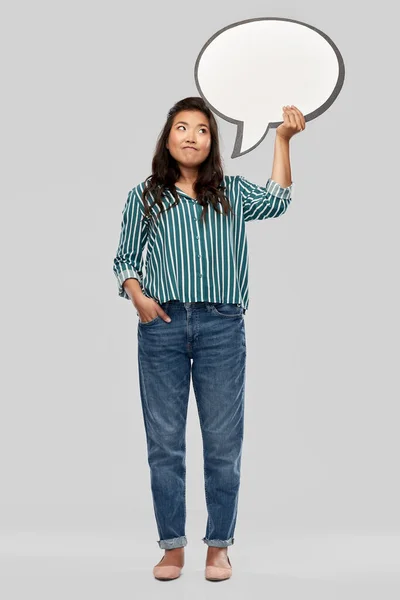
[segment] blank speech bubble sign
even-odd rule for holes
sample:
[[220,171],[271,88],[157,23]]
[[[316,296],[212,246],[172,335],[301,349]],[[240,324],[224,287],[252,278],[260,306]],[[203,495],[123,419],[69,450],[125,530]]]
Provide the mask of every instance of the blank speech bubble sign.
[[342,88],[345,72],[343,59],[337,47],[325,33],[305,23],[289,19],[266,17],[237,22],[218,31],[205,43],[198,56],[195,66],[195,81],[200,94],[212,111],[228,121],[238,125],[232,159],[251,151],[259,145],[267,134],[270,127],[276,127],[283,122],[283,105],[295,105],[302,113],[308,122],[325,112],[332,104]]

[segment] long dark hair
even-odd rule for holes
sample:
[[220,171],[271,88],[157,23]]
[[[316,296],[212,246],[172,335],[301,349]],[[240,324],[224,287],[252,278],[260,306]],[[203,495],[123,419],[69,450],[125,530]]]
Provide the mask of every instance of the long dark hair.
[[[197,201],[203,208],[201,215],[201,219],[204,223],[210,203],[217,212],[222,212],[217,208],[220,203],[222,207],[223,213],[227,214],[233,211],[228,199],[224,193],[225,187],[223,181],[224,176],[219,146],[218,126],[213,114],[201,97],[188,97],[179,101],[169,110],[166,122],[158,138],[156,147],[152,162],[152,174],[146,178],[142,196],[145,214],[145,218],[149,218],[151,214],[150,208],[156,204],[160,207],[159,218],[165,209],[162,200],[162,193],[169,188],[176,201],[166,209],[168,210],[179,204],[180,200],[175,187],[175,182],[179,179],[180,173],[178,163],[172,156],[166,146],[174,118],[177,113],[184,110],[198,110],[204,113],[209,119],[211,138],[211,146],[209,154],[203,163],[199,166],[197,179],[194,185]],[[152,192],[155,200],[150,206],[146,197]]]

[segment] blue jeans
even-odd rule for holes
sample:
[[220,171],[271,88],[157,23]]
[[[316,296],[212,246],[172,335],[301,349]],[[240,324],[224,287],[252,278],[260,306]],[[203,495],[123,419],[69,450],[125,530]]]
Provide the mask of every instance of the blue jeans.
[[173,300],[159,304],[172,320],[168,323],[159,316],[148,322],[138,322],[138,358],[140,393],[147,443],[147,450],[154,510],[159,536],[159,548],[168,549],[185,546],[188,542],[185,534],[186,516],[186,426],[191,372],[201,429],[203,446],[205,493],[208,516],[204,541],[209,546],[225,547],[234,543],[234,532],[237,515],[244,422],[246,347],[244,308],[236,304],[201,302],[184,302]]

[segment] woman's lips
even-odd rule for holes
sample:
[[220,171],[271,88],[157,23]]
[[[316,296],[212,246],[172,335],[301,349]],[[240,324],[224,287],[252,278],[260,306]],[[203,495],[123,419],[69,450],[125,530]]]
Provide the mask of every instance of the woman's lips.
[[196,151],[198,149],[191,147],[185,147],[182,149],[187,149]]

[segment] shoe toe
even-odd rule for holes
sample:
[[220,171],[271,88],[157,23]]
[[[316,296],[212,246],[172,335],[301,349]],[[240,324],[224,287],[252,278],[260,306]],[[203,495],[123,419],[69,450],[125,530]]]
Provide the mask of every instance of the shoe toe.
[[213,566],[209,565],[211,566],[206,566],[205,575],[206,579],[213,580],[222,580],[230,578],[232,574],[232,568],[220,567]]
[[155,566],[153,569],[153,573],[154,577],[158,579],[165,580],[175,579],[179,577],[181,573],[181,568],[177,566],[171,566]]

